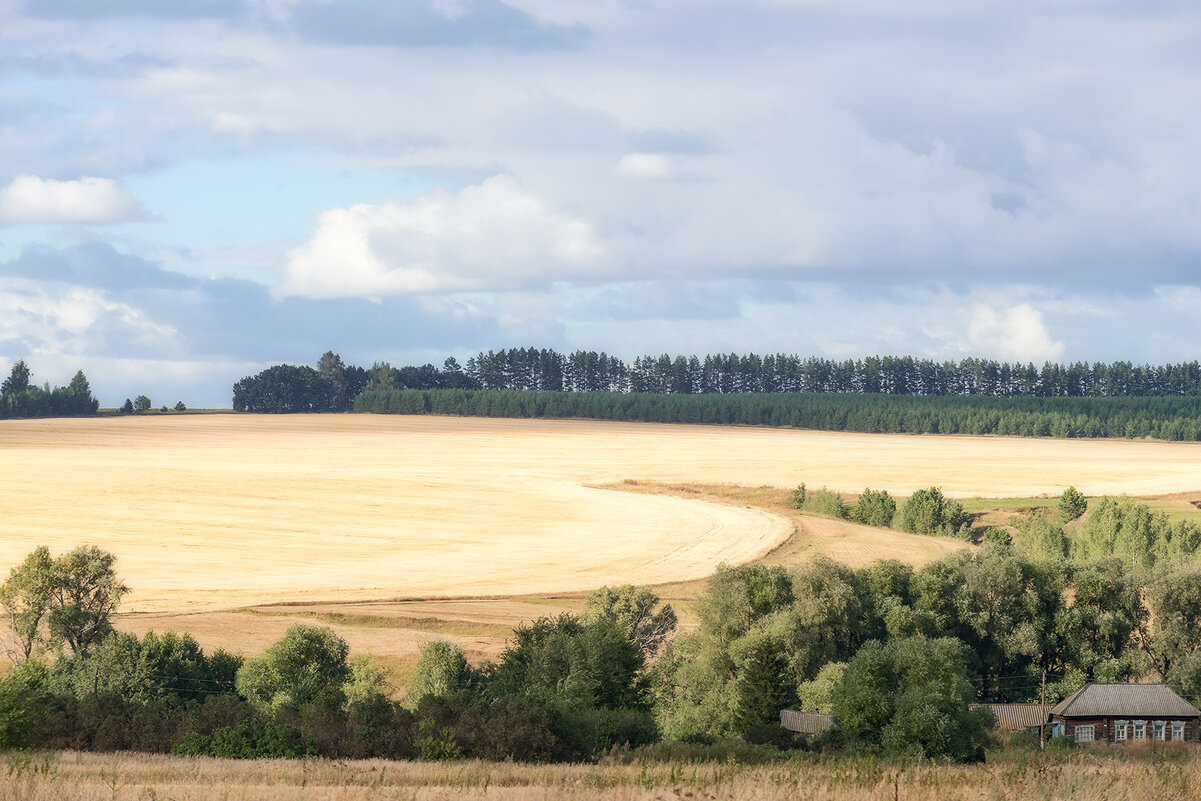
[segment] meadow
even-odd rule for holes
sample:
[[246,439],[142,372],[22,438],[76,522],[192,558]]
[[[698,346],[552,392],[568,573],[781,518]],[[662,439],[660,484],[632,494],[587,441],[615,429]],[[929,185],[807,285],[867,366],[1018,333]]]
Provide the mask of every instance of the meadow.
[[84,801],[157,800],[298,801],[305,799],[356,801],[463,799],[564,799],[568,801],[656,801],[726,799],[733,801],[782,801],[799,797],[816,801],[952,801],[987,798],[999,801],[1051,801],[1104,798],[1128,801],[1150,798],[1196,798],[1201,791],[1201,757],[1194,748],[1184,752],[1160,747],[1162,751],[1111,759],[1101,750],[1068,756],[1040,757],[1033,755],[981,765],[897,765],[875,760],[836,759],[825,762],[810,757],[747,765],[736,758],[720,761],[626,759],[595,764],[542,766],[472,761],[444,763],[308,760],[226,760],[126,754],[9,754],[4,759],[0,801]]

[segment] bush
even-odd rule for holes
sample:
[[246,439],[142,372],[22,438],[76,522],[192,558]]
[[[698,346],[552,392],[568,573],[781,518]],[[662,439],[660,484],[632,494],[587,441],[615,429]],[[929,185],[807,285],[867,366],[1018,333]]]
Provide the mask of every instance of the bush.
[[799,509],[804,508],[806,499],[806,485],[803,482],[790,492],[787,503],[790,508]]
[[455,740],[453,728],[438,725],[433,720],[422,720],[416,726],[414,732],[413,746],[417,757],[423,760],[438,761],[462,758],[462,751]]
[[235,727],[218,728],[210,737],[194,731],[190,733],[172,750],[172,754],[188,756],[210,756],[235,759],[284,758],[297,758],[316,755],[316,750],[311,740],[306,740],[299,729],[251,719],[243,722]]
[[868,488],[860,495],[851,514],[851,518],[854,522],[866,525],[881,527],[889,527],[896,512],[896,503],[886,490],[873,490]]
[[1070,522],[1079,518],[1087,511],[1087,502],[1083,495],[1073,486],[1069,486],[1060,496],[1058,507],[1061,517],[1064,523]]
[[899,524],[901,530],[910,533],[955,537],[971,542],[973,538],[971,527],[972,516],[966,511],[960,502],[946,499],[937,486],[927,489],[917,490],[908,498],[901,510]]
[[981,537],[981,543],[991,543],[1003,546],[1008,546],[1012,544],[1012,538],[1008,531],[1003,528],[997,527],[988,527],[983,533]]
[[847,509],[840,495],[832,490],[823,487],[816,491],[808,494],[804,503],[804,509],[807,511],[844,519],[847,515]]

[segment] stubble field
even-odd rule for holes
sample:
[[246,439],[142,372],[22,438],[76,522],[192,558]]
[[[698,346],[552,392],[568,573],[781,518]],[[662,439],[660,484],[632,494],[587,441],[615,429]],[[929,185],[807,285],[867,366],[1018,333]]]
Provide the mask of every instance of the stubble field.
[[[617,491],[623,481],[788,487],[800,481],[853,492],[867,485],[901,493],[936,484],[957,496],[1057,493],[1070,483],[1089,493],[1158,494],[1196,489],[1201,482],[1201,446],[1151,442],[868,435],[771,429],[565,421],[351,415],[201,415],[0,422],[0,569],[5,571],[38,543],[58,552],[85,542],[116,552],[121,574],[134,590],[123,609],[151,613],[203,611],[279,602],[513,595],[578,591],[613,582],[651,584],[702,578],[721,562],[740,563],[764,556],[794,535],[794,521],[758,507],[696,500],[674,494]],[[802,534],[831,540],[823,550],[849,561],[867,552],[882,556],[906,547],[905,535],[817,521]],[[921,562],[941,549],[915,539]],[[878,538],[880,547],[865,550],[855,537]]]

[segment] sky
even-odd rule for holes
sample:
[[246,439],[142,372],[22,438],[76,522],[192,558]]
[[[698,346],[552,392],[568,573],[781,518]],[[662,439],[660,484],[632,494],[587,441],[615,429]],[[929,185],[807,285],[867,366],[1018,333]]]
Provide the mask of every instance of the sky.
[[1201,358],[1201,47],[1201,7],[1194,2],[1070,0],[182,0],[0,0],[0,369],[25,358],[37,382],[65,383],[82,368],[104,407],[144,393],[156,404],[228,407],[233,382],[275,363],[313,364],[328,349],[354,364],[420,364],[507,346],[602,350],[618,355],[775,352],[842,358],[889,354],[948,359],[1171,362]]

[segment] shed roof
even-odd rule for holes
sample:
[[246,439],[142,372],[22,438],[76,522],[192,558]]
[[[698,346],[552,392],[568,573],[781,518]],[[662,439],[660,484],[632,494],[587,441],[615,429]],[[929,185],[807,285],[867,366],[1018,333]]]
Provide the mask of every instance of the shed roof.
[[817,734],[823,732],[832,727],[832,716],[828,714],[800,712],[793,710],[783,709],[780,713],[780,723],[782,727],[790,731],[807,734]]
[[1089,684],[1074,693],[1051,709],[1053,715],[1066,717],[1200,717],[1201,712],[1163,684]]
[[992,704],[973,704],[972,709],[986,708],[993,712],[997,719],[999,727],[1008,730],[1020,730],[1040,726],[1048,721],[1048,707],[1044,705],[1035,703],[996,703]]

